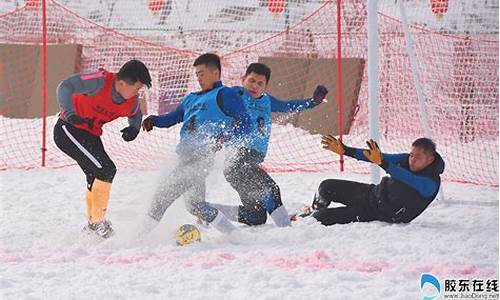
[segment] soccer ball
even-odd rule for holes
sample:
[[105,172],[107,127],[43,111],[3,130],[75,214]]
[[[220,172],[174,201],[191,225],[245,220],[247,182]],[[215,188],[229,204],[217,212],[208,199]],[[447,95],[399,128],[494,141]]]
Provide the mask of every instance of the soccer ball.
[[188,245],[196,241],[201,241],[201,233],[197,227],[191,224],[184,224],[177,229],[175,233],[175,238],[177,245],[184,246],[184,245]]

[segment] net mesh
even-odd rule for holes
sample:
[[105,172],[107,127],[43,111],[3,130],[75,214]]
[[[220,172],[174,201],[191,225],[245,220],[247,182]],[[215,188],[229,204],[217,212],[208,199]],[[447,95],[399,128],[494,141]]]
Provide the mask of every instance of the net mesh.
[[[322,84],[336,76],[336,68],[325,68],[321,59],[335,59],[337,48],[337,3],[332,1],[283,0],[255,1],[131,1],[87,1],[69,0],[60,2],[47,1],[47,37],[49,46],[62,45],[82,45],[77,50],[79,59],[72,68],[77,72],[93,71],[101,67],[116,72],[126,60],[134,58],[144,61],[149,68],[153,79],[153,87],[140,95],[146,100],[148,114],[163,114],[175,108],[187,92],[198,89],[191,66],[195,58],[203,52],[213,51],[222,56],[223,82],[228,85],[239,85],[247,65],[264,57],[318,58],[310,61],[307,81]],[[406,9],[417,59],[417,71],[425,101],[425,108],[433,138],[446,163],[445,180],[498,186],[498,1],[441,1],[438,12],[432,6],[433,1],[402,1]],[[41,165],[42,119],[34,107],[40,107],[41,59],[42,23],[41,2],[34,0],[18,6],[19,1],[5,2],[0,6],[0,39],[1,49],[0,81],[4,88],[0,89],[1,168],[32,168]],[[384,152],[408,151],[412,141],[424,134],[400,13],[394,1],[379,0],[380,76],[380,145]],[[294,125],[298,115],[280,115],[274,124],[269,150],[264,167],[271,171],[322,171],[339,166],[338,156],[319,148],[320,135]],[[103,139],[106,149],[119,168],[154,168],[166,153],[173,151],[178,140],[179,126],[141,134],[133,143],[123,143],[118,130],[126,126],[126,118],[105,125]],[[367,59],[366,0],[343,1],[341,8],[342,58]],[[367,69],[365,65],[360,75],[346,67],[343,76],[345,93],[354,85],[349,78],[360,78],[356,109],[349,117],[352,123],[343,141],[347,144],[362,148],[369,137],[368,120]],[[271,79],[285,84],[290,93],[310,97],[304,92],[303,69],[295,64],[283,64]],[[74,164],[72,160],[58,150],[52,140],[52,129],[57,118],[54,112],[49,111],[47,130],[47,166],[58,167]],[[368,164],[346,158],[344,167],[351,172],[368,173]],[[309,122],[336,122],[337,106],[322,110],[324,115]],[[49,48],[48,75],[57,78],[61,57],[51,57]],[[49,106],[56,104],[55,91],[47,90]],[[328,97],[329,103],[337,101],[333,91]],[[20,49],[11,45],[33,46]]]

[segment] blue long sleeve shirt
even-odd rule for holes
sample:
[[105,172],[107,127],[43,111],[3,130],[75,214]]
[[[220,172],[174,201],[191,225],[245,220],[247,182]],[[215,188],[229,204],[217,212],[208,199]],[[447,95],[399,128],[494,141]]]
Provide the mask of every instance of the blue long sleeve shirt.
[[293,100],[283,101],[278,99],[271,95],[269,95],[270,99],[271,107],[271,112],[275,112],[294,113],[303,111],[314,107],[320,104],[312,100],[312,98],[307,99]]
[[[233,90],[224,86],[224,88],[220,90],[219,94],[222,100],[223,106],[222,110],[229,116],[239,121],[244,131],[248,131],[250,126],[250,117],[245,107],[243,99]],[[180,105],[179,105],[172,111],[163,115],[156,116],[154,120],[154,126],[162,128],[167,128],[184,121],[186,106],[184,100],[187,98],[184,98]],[[215,84],[214,88],[218,87],[222,87],[222,83],[219,81]],[[198,92],[193,94],[201,95],[204,92]]]
[[[409,157],[409,153],[400,153],[394,154],[386,153],[382,153],[384,162],[386,162],[385,171],[393,177],[393,178],[405,183],[416,190],[422,197],[426,198],[436,193],[439,187],[437,183],[429,177],[417,175],[410,171],[398,165],[403,162],[408,161]],[[369,162],[369,161],[363,154],[364,149],[351,148],[355,150],[354,157],[359,160]]]
[[294,113],[315,107],[319,104],[310,99],[293,100],[285,101],[280,100],[273,96],[267,93],[265,93],[258,98],[254,98],[250,96],[245,88],[240,86],[237,86],[232,88],[239,93],[245,101],[245,105],[249,113],[252,124],[252,130],[240,144],[239,147],[245,148],[254,153],[254,159],[259,162],[263,161],[267,153],[271,133],[272,123],[271,112]]
[[[184,124],[181,130],[181,144],[191,144],[198,143],[197,147],[201,149],[201,144],[210,142],[207,139],[221,138],[225,141],[238,138],[251,131],[252,125],[250,121],[250,117],[244,105],[244,101],[236,91],[223,85],[219,80],[211,90],[192,93],[188,94],[178,106],[172,111],[166,114],[154,117],[154,126],[162,128],[167,128],[176,124],[183,122]],[[195,127],[198,135],[193,135],[195,131]]]

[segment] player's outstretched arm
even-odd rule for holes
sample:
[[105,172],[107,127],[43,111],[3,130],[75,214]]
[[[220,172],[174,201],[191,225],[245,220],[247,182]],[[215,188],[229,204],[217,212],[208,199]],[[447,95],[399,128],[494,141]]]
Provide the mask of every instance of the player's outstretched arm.
[[177,106],[175,110],[163,115],[151,115],[146,118],[142,123],[142,127],[145,131],[149,132],[155,127],[163,128],[167,128],[179,123],[183,121],[184,115],[184,107],[183,102]]
[[270,95],[271,103],[271,112],[277,112],[294,113],[306,110],[317,106],[322,103],[328,93],[327,88],[319,84],[316,88],[311,98],[304,99],[298,100],[293,100],[283,101],[274,97]]

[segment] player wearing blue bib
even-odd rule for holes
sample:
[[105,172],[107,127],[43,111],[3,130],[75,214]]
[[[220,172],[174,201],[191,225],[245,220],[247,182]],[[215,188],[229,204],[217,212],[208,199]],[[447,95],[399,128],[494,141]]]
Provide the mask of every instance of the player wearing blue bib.
[[243,204],[239,206],[225,205],[210,203],[222,211],[231,220],[250,225],[257,225],[264,224],[267,219],[268,212],[276,225],[282,227],[291,225],[286,208],[283,205],[279,188],[276,183],[259,164],[263,162],[267,152],[272,125],[271,112],[282,112],[293,113],[315,107],[322,102],[329,91],[323,86],[317,86],[312,98],[300,100],[281,101],[269,94],[265,93],[272,71],[265,65],[261,63],[251,63],[247,69],[243,81],[243,87],[234,87],[245,101],[245,105],[249,113],[252,124],[252,131],[237,147],[236,154],[227,159],[227,163],[224,172],[225,178],[238,193]]
[[178,123],[183,123],[180,133],[180,141],[177,147],[179,158],[178,166],[164,179],[155,195],[147,216],[140,231],[144,234],[150,231],[158,224],[168,207],[183,194],[188,212],[225,233],[230,232],[234,227],[227,219],[224,214],[208,204],[205,200],[205,179],[211,169],[215,152],[220,149],[222,142],[227,141],[234,137],[247,134],[250,130],[250,119],[242,99],[234,89],[223,86],[220,80],[221,72],[220,58],[215,54],[207,53],[197,58],[193,64],[201,91],[188,94],[176,109],[164,115],[156,116],[150,116],[143,121],[143,130],[150,131],[154,127],[167,128]]

